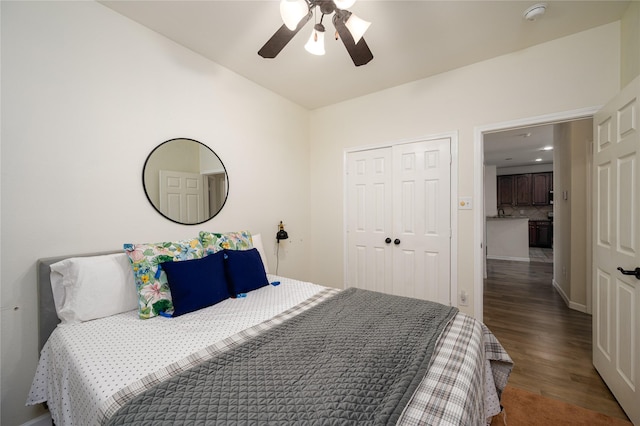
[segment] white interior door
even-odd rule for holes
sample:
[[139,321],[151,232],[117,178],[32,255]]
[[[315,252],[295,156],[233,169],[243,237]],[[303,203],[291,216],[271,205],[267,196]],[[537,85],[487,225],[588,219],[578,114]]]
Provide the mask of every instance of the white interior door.
[[347,157],[347,286],[359,287],[382,292],[436,301],[450,305],[450,215],[450,175],[451,159],[449,138],[396,145],[389,147],[349,153]]
[[182,223],[199,223],[205,221],[205,203],[204,180],[202,175],[198,174],[174,171],[161,170],[159,173],[160,183],[160,210],[165,216]]
[[620,404],[634,424],[640,425],[640,302],[640,277],[622,274],[617,268],[621,267],[628,271],[640,267],[640,133],[638,127],[640,123],[640,77],[638,77],[599,112],[594,116],[594,133],[596,141],[594,148],[594,208],[595,230],[593,238],[593,361],[594,365]]
[[386,238],[391,238],[393,234],[392,209],[392,148],[381,148],[377,149],[348,153],[347,160],[347,273],[348,286],[388,293],[392,293],[392,245],[385,242]]
[[450,238],[451,234],[450,219],[450,170],[451,160],[449,139],[440,139],[394,146],[394,203],[394,267],[394,285],[395,293],[400,295],[435,301],[450,305]]

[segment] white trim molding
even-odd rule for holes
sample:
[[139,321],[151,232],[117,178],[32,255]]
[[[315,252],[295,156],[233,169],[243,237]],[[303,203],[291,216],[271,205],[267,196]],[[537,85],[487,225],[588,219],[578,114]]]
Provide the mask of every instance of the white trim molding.
[[564,291],[560,286],[554,278],[551,283],[555,289],[560,295],[566,304],[569,308],[580,312],[587,313],[587,309],[586,305],[580,304],[570,301],[570,300]]

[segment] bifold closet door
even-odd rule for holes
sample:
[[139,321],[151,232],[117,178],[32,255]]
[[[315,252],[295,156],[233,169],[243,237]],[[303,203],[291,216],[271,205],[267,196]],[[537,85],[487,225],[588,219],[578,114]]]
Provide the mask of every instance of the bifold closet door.
[[440,139],[396,145],[391,147],[348,153],[347,161],[347,285],[399,295],[437,301],[450,305],[450,139]]

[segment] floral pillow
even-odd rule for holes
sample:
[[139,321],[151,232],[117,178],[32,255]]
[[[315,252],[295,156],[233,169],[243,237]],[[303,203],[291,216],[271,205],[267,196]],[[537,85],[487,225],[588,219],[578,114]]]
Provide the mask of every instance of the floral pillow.
[[222,233],[214,233],[206,231],[200,231],[199,237],[206,254],[212,254],[221,251],[225,249],[230,250],[248,250],[253,248],[253,244],[251,235],[249,231],[242,231]]
[[124,244],[124,249],[132,266],[138,295],[139,315],[140,319],[147,319],[158,315],[162,312],[173,313],[173,306],[166,274],[160,265],[165,262],[179,261],[202,258],[204,254],[204,249],[199,239],[193,239],[170,242],[135,244]]

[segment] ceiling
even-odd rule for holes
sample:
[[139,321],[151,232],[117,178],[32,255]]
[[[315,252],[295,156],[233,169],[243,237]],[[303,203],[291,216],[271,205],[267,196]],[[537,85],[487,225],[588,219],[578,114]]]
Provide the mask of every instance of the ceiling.
[[312,23],[308,23],[275,59],[264,59],[256,53],[282,24],[277,1],[215,1],[131,0],[126,1],[99,1],[104,5],[268,89],[306,108],[311,110],[430,76],[615,21],[621,18],[630,1],[594,0],[547,1],[547,13],[535,21],[523,20],[523,11],[538,1],[436,1],[358,0],[350,10],[372,24],[364,36],[375,58],[366,65],[355,67],[341,42],[333,40],[333,26],[326,17],[326,56],[315,56],[308,53],[303,48],[311,33]]
[[[494,165],[498,168],[505,167],[530,166],[544,164],[548,164],[553,162],[553,150],[545,150],[544,147],[554,147],[554,128],[555,124],[549,124],[545,125],[535,126],[507,130],[492,133],[484,134],[483,138],[484,146],[484,164],[489,165]],[[540,162],[535,160],[540,158]]]

